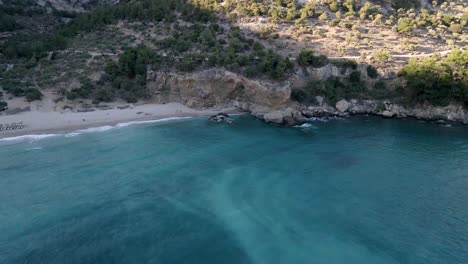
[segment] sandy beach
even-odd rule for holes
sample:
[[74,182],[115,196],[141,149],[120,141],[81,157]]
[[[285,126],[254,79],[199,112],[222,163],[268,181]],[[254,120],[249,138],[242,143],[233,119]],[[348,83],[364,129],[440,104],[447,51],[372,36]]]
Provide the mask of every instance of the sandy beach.
[[240,111],[234,108],[195,110],[178,103],[169,103],[167,104],[155,104],[112,106],[112,109],[100,110],[93,109],[88,112],[56,111],[45,111],[33,110],[10,115],[0,115],[0,125],[6,126],[13,123],[23,122],[24,128],[20,129],[0,131],[0,138],[3,138],[34,134],[35,135],[70,132],[81,129],[96,127],[134,121],[156,120],[171,117],[180,117],[209,116],[220,112],[233,113],[237,113]]

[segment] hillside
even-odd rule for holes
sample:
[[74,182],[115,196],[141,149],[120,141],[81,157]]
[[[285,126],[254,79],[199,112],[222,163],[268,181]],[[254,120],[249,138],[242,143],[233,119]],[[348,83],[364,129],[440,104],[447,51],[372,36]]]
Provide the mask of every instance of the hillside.
[[[203,95],[184,92],[194,86],[154,88],[155,80],[163,80],[176,86],[188,79],[196,83],[205,83],[211,69],[225,70],[221,78],[217,72],[213,80],[226,82],[226,73],[234,73],[232,81],[244,86],[250,81],[256,81],[255,88],[286,91],[292,99],[306,105],[315,103],[316,96],[322,96],[332,105],[342,99],[365,99],[390,100],[405,105],[426,104],[439,105],[468,104],[468,52],[464,49],[467,45],[468,4],[464,1],[362,1],[347,0],[305,1],[281,0],[271,1],[159,0],[107,1],[36,1],[30,0],[18,1],[2,0],[0,7],[2,14],[0,59],[1,85],[4,100],[11,106],[20,108],[44,97],[56,107],[77,109],[81,106],[121,100],[129,102],[178,100],[186,104],[195,100],[203,100]],[[236,88],[234,93],[209,103],[191,103],[198,107],[240,99],[251,103],[243,92]]]

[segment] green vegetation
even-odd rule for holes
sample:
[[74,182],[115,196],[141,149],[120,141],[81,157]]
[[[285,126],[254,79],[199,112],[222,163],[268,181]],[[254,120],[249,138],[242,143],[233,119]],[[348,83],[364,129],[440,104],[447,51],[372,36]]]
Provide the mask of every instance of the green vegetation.
[[36,87],[34,87],[29,83],[23,83],[16,81],[8,81],[3,80],[1,84],[4,91],[15,96],[24,96],[29,102],[37,100],[41,100],[43,95]]
[[[107,76],[105,77],[111,85],[111,86],[120,97],[128,102],[137,102],[138,99],[147,98],[148,96],[146,89],[146,83],[147,65],[156,65],[160,60],[158,55],[157,55],[151,50],[145,46],[138,46],[138,47],[126,49],[123,54],[120,55],[118,63],[111,62],[106,67],[106,72]],[[98,95],[100,95],[97,99],[101,101],[110,101],[114,95],[107,90],[98,90]]]
[[320,55],[314,55],[314,54],[313,50],[309,49],[305,49],[300,52],[297,58],[297,63],[301,66],[310,66],[318,68],[321,67],[325,66],[328,62],[328,60],[326,56]]
[[373,3],[367,2],[359,9],[360,19],[366,19],[370,17],[372,15],[376,14],[377,12],[372,4]]
[[341,69],[341,73],[344,74],[348,68],[349,69],[356,70],[358,65],[356,61],[347,59],[341,59],[337,60],[331,60],[330,62]]
[[13,17],[8,15],[3,12],[0,11],[0,32],[11,31],[17,30],[18,29],[22,27],[17,23]]
[[401,18],[398,20],[397,31],[397,32],[401,33],[408,34],[412,33],[413,29],[413,20],[409,18]]
[[377,69],[373,66],[372,65],[368,65],[367,68],[367,74],[370,78],[374,78],[374,79],[378,77],[379,74],[378,73]]
[[29,88],[24,90],[24,93],[27,101],[30,102],[42,99],[43,95],[37,88]]
[[350,80],[343,80],[339,78],[331,78],[324,81],[313,81],[309,82],[306,86],[301,89],[296,89],[292,91],[291,98],[292,99],[302,103],[311,103],[315,102],[315,96],[323,96],[329,103],[333,105],[338,101],[342,99],[361,98],[367,98],[366,91],[363,85],[359,82],[350,82]]
[[383,63],[387,61],[391,60],[392,57],[390,53],[386,49],[383,49],[375,51],[372,57],[375,61],[379,63]]
[[[214,20],[214,15],[208,10],[194,7],[190,5],[185,4],[185,1],[171,0],[141,0],[115,5],[99,7],[94,11],[89,13],[85,13],[79,16],[71,22],[66,24],[57,32],[52,34],[24,35],[20,35],[10,39],[0,47],[0,52],[9,58],[15,58],[20,57],[29,58],[33,56],[40,57],[44,56],[47,51],[62,49],[66,47],[66,41],[71,37],[75,36],[80,32],[88,32],[116,22],[117,20],[142,21],[152,21],[156,22],[163,21],[174,21],[176,17],[176,13],[180,13],[182,18],[186,18],[190,21],[204,23]],[[193,0],[195,7],[200,4]]]
[[[185,72],[211,67],[224,67],[229,70],[243,74],[249,77],[266,77],[274,79],[281,79],[289,73],[293,66],[289,60],[266,48],[261,44],[251,39],[245,38],[238,28],[225,29],[216,23],[213,11],[218,8],[214,1],[144,0],[124,2],[118,5],[98,7],[95,11],[83,14],[60,28],[54,34],[16,35],[0,45],[0,51],[6,58],[19,62],[26,67],[20,75],[20,68],[16,66],[14,77],[10,72],[1,83],[7,86],[6,91],[16,96],[26,96],[28,90],[17,87],[28,87],[18,82],[27,70],[34,67],[40,60],[44,61],[48,52],[66,48],[69,40],[78,34],[93,32],[121,20],[132,22],[140,21],[144,24],[148,22],[159,22],[172,27],[168,37],[154,42],[151,48],[144,46],[126,49],[119,59],[118,63],[109,63],[106,68],[106,74],[100,82],[94,83],[81,76],[81,87],[73,89],[63,94],[70,100],[81,98],[99,101],[110,101],[118,97],[131,102],[147,97],[145,88],[146,82],[146,71],[148,67],[154,70],[177,70]],[[33,100],[40,96],[36,93],[30,92],[29,100]],[[191,21],[188,25],[179,24],[175,19]],[[280,4],[288,7],[291,3],[284,2]],[[162,51],[164,56],[156,55]]]
[[420,102],[418,103],[429,102],[435,105],[446,105],[452,101],[461,102],[468,106],[468,51],[462,51],[455,48],[445,59],[438,55],[418,60],[413,58],[401,71],[400,75],[404,77],[407,81],[408,93],[409,98],[414,102]]
[[420,2],[419,0],[386,0],[386,1],[391,3],[392,7],[396,10],[400,9],[407,9],[417,7],[419,6]]
[[3,111],[5,111],[8,107],[8,106],[7,102],[1,101],[0,102],[0,112]]

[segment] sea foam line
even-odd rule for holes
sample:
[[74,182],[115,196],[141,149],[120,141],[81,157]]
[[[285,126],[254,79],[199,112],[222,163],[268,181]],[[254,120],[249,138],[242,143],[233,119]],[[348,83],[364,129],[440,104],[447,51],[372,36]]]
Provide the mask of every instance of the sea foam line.
[[92,127],[85,129],[78,130],[70,133],[64,134],[35,134],[10,137],[0,139],[0,142],[9,142],[32,141],[36,141],[57,136],[73,137],[85,133],[89,133],[104,132],[113,129],[118,128],[122,128],[135,125],[144,124],[156,123],[168,121],[178,120],[192,118],[190,115],[185,117],[172,117],[152,120],[140,121],[131,121],[127,122],[119,123],[113,126],[108,126]]
[[25,135],[13,137],[9,137],[0,139],[0,143],[2,141],[9,141],[7,142],[14,141],[20,141],[29,140],[34,141],[52,137],[59,135],[57,134],[39,134],[35,135]]

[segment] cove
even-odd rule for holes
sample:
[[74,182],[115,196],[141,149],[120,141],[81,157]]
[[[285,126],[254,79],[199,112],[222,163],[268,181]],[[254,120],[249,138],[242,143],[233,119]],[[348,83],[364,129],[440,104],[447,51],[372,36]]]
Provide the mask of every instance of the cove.
[[307,128],[291,128],[269,125],[247,116],[238,116],[232,124],[213,124],[202,118],[197,118],[123,127],[95,132],[53,136],[37,140],[30,138],[18,141],[0,141],[0,263],[259,263],[468,263],[468,128],[464,126],[447,126],[410,120],[389,120],[371,117],[361,117],[325,122],[314,122]]

